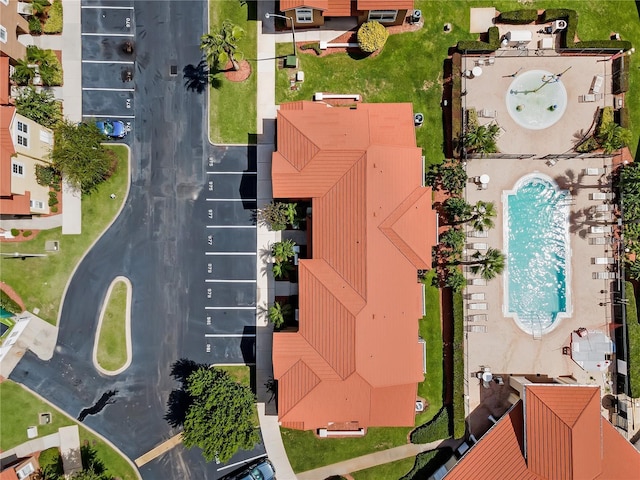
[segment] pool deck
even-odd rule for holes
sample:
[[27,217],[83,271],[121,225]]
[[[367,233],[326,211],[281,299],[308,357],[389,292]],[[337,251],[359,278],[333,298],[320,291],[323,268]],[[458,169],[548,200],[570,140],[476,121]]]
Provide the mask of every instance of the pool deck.
[[[553,330],[541,335],[527,333],[518,327],[513,319],[504,315],[503,306],[505,300],[504,279],[501,275],[484,286],[468,285],[465,291],[465,314],[487,314],[488,321],[465,322],[465,342],[468,412],[473,411],[481,402],[483,388],[475,373],[488,366],[495,375],[540,375],[554,378],[567,376],[582,384],[601,385],[603,394],[607,393],[608,372],[585,372],[567,355],[563,355],[563,348],[570,345],[571,332],[581,327],[600,330],[608,334],[612,317],[611,280],[592,279],[592,273],[607,271],[608,265],[593,265],[592,258],[613,256],[612,245],[592,245],[589,239],[606,235],[590,233],[590,226],[606,226],[606,220],[593,218],[595,207],[606,202],[592,199],[591,194],[611,192],[612,158],[585,158],[559,159],[553,166],[540,157],[550,154],[559,154],[573,150],[576,132],[587,132],[592,126],[598,108],[614,105],[617,100],[611,93],[611,61],[598,61],[608,57],[578,56],[561,56],[550,50],[545,50],[543,55],[514,56],[518,51],[497,50],[492,66],[487,63],[489,57],[462,57],[462,71],[472,70],[479,58],[484,60],[481,76],[463,79],[463,107],[489,111],[493,116],[479,118],[479,124],[496,123],[502,128],[498,141],[499,152],[507,154],[533,154],[533,158],[523,159],[495,158],[470,158],[466,165],[469,182],[465,192],[466,200],[473,205],[479,200],[494,202],[498,215],[487,238],[468,238],[467,243],[484,243],[504,251],[503,234],[503,192],[512,189],[521,177],[534,172],[540,172],[550,177],[563,189],[570,190],[572,199],[569,216],[570,255],[568,259],[569,276],[570,317],[556,320]],[[532,130],[521,127],[511,118],[506,106],[506,96],[513,79],[510,75],[518,71],[545,70],[555,74],[562,72],[572,66],[561,78],[567,92],[567,107],[563,116],[557,123],[543,130]],[[591,93],[592,80],[599,74],[604,80],[598,100],[584,103],[579,97]],[[468,309],[468,294],[484,293],[488,307],[486,311]],[[489,174],[490,180],[486,189],[479,189],[473,181],[473,177]],[[585,175],[586,168],[607,169],[604,175]],[[473,325],[485,325],[486,331],[469,331]]]

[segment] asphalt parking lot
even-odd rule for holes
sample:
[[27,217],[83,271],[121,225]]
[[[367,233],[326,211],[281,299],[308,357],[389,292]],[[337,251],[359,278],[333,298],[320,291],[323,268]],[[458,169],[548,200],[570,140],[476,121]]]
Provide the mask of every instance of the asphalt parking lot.
[[[10,377],[47,398],[75,418],[83,410],[91,407],[107,392],[113,392],[108,404],[82,421],[106,437],[133,460],[178,433],[165,422],[169,394],[179,385],[170,377],[171,364],[182,357],[208,364],[255,363],[256,263],[256,228],[254,218],[256,190],[256,153],[254,147],[218,147],[208,144],[206,95],[187,90],[181,69],[200,62],[199,36],[206,29],[206,2],[183,0],[146,1],[116,0],[82,0],[83,115],[86,121],[109,118],[125,121],[132,128],[124,141],[131,146],[131,188],[122,213],[81,262],[69,284],[60,317],[58,343],[52,360],[44,362],[27,352]],[[113,377],[101,376],[91,363],[93,342],[101,304],[109,284],[118,274],[128,277],[133,284],[132,319],[132,363],[124,373]],[[217,479],[265,452],[261,443],[251,451],[239,451],[226,466],[205,462],[198,449],[187,450],[180,445],[139,469],[144,479]],[[122,68],[134,70],[132,81],[122,81]],[[132,39],[134,50],[130,55],[121,48],[125,40]]]

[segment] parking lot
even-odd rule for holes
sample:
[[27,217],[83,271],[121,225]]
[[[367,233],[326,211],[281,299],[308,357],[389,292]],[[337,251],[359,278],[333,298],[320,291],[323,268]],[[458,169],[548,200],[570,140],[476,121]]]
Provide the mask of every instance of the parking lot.
[[85,120],[115,119],[123,121],[129,130],[133,129],[135,119],[134,108],[135,93],[134,82],[136,64],[134,7],[130,1],[112,1],[110,2],[85,2],[82,6],[82,110]]

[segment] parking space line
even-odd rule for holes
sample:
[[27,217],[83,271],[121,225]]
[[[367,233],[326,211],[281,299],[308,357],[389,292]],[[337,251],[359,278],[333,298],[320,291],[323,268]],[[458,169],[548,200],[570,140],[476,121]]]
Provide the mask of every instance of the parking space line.
[[250,225],[246,226],[240,225],[207,225],[206,228],[225,228],[223,229],[230,228],[235,228],[239,229],[248,228],[254,229],[257,227],[254,225]]
[[222,279],[205,279],[205,283],[256,283],[256,280],[254,279],[231,280],[229,279],[226,280]]
[[133,37],[136,35],[134,34],[112,33],[89,32],[88,32],[84,32],[80,34],[83,36],[108,36],[127,37]]
[[83,87],[82,90],[85,91],[125,91],[134,92],[135,90],[136,89],[130,88],[112,88],[92,87]]
[[217,174],[226,175],[234,175],[249,174],[254,175],[258,173],[254,171],[219,171],[221,172],[213,171],[207,171],[206,173],[209,175]]
[[136,117],[132,115],[117,115],[97,114],[83,114],[82,117],[90,117],[88,118],[95,117],[118,118],[133,119]]
[[255,252],[205,252],[205,255],[212,256],[218,256],[216,255],[226,256],[224,255],[234,256],[238,255],[238,256],[242,255],[247,256],[254,256],[258,254]]
[[258,308],[255,306],[228,306],[224,307],[214,306],[207,306],[206,305],[205,310],[255,310]]
[[82,9],[124,9],[132,10],[135,8],[132,6],[90,6],[84,5],[86,6],[81,6]]
[[215,198],[206,198],[206,201],[218,202],[221,201],[237,202],[250,201],[257,201],[257,199],[253,198],[247,198],[231,199],[219,198],[221,199]]
[[136,62],[132,61],[126,61],[106,60],[82,60],[82,63],[104,64],[133,64]]
[[218,471],[220,471],[238,466],[238,465],[251,463],[253,461],[257,459],[262,458],[267,456],[267,454],[266,453],[261,455],[244,460],[245,461],[238,462],[231,464],[218,468],[217,472]]
[[235,338],[250,337],[254,337],[257,335],[254,333],[247,333],[245,334],[205,334],[205,337],[222,338]]

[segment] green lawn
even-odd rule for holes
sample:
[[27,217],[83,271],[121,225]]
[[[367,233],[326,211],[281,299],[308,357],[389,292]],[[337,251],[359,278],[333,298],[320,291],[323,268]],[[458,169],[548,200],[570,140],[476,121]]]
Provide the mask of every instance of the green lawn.
[[226,366],[215,366],[216,369],[226,371],[232,379],[244,386],[251,387],[251,370],[249,366],[243,365],[230,365]]
[[426,341],[427,357],[427,372],[424,381],[418,385],[418,395],[426,399],[429,405],[421,414],[416,415],[416,426],[421,425],[432,419],[441,408],[443,403],[443,363],[442,334],[440,318],[440,301],[438,288],[431,285],[431,280],[435,272],[431,272],[425,280],[425,299],[427,307],[425,316],[420,320],[419,325],[420,336]]
[[[76,422],[72,420],[56,408],[44,402],[17,384],[7,379],[0,384],[0,449],[4,451],[14,447],[28,440],[26,432],[28,426],[38,426],[38,436],[44,436],[55,432],[61,427],[77,424],[80,426],[80,436],[81,444],[89,444],[96,450],[98,458],[103,462],[110,475],[125,480],[133,480],[138,478],[137,474],[128,462],[116,451],[103,441]],[[38,415],[42,412],[49,412],[53,415],[51,423],[46,425],[38,425]]]
[[[418,146],[422,148],[428,164],[440,162],[443,158],[442,97],[443,75],[443,63],[450,49],[460,40],[473,39],[475,35],[469,34],[469,7],[495,7],[501,10],[513,10],[526,7],[515,1],[446,1],[416,0],[416,8],[422,9],[425,24],[422,30],[390,36],[381,54],[373,58],[356,59],[346,54],[334,54],[322,58],[305,53],[299,55],[299,68],[305,72],[305,80],[298,91],[291,91],[289,84],[290,69],[277,70],[276,83],[276,102],[281,103],[294,100],[311,99],[315,91],[328,91],[338,93],[361,93],[365,102],[413,102],[415,111],[425,114],[425,124],[416,130]],[[640,49],[640,24],[635,4],[632,0],[602,0],[595,2],[568,0],[538,0],[533,7],[538,9],[562,7],[575,9],[579,13],[578,35],[584,40],[607,39],[613,28]],[[632,149],[635,153],[640,131],[640,70],[632,64],[630,83],[633,95],[627,95],[626,103],[631,113],[631,127],[634,132]],[[278,44],[277,55],[284,55],[290,52],[291,44]],[[444,34],[443,25],[448,22],[452,24],[452,31]],[[604,23],[602,18],[611,18]]]
[[[97,188],[91,195],[82,197],[82,235],[61,235],[61,227],[41,232],[33,239],[19,244],[20,252],[31,253],[43,253],[46,240],[60,241],[60,250],[45,257],[33,257],[23,261],[2,257],[0,261],[0,279],[16,290],[25,303],[27,310],[31,311],[35,308],[39,308],[39,316],[53,325],[57,324],[57,318],[64,289],[74,268],[84,253],[111,221],[118,211],[126,193],[129,181],[128,174],[128,150],[122,146],[110,146],[118,158],[118,167],[113,176]],[[2,250],[14,251],[17,244],[0,244]],[[116,193],[116,201],[110,198],[111,193]]]
[[626,318],[627,324],[629,352],[629,376],[631,395],[635,398],[640,397],[640,325],[638,321],[637,303],[632,283],[627,281],[625,284],[626,291],[625,292],[628,303],[626,310],[627,314]]
[[290,462],[295,473],[297,473],[317,468],[370,453],[403,445],[407,443],[407,435],[411,429],[403,427],[396,428],[369,428],[366,435],[360,438],[320,439],[316,437],[312,431],[303,431],[281,428],[282,439]]
[[243,82],[229,82],[221,72],[215,78],[219,85],[210,88],[209,106],[210,138],[212,142],[225,144],[234,143],[255,143],[255,136],[257,132],[256,118],[257,114],[256,104],[257,86],[257,33],[256,10],[255,2],[250,1],[243,5],[237,0],[215,0],[209,2],[210,9],[209,16],[209,27],[211,33],[218,32],[224,20],[230,20],[235,25],[241,26],[245,31],[245,35],[239,42],[236,56],[238,60],[243,58],[250,63],[252,72],[249,78]]
[[127,310],[126,306],[127,292],[127,284],[123,281],[118,281],[114,285],[110,295],[106,300],[107,304],[99,333],[98,347],[97,352],[97,360],[99,365],[106,370],[111,371],[115,371],[123,367],[127,360],[126,335],[126,320]]
[[356,480],[378,480],[382,479],[389,480],[398,480],[410,471],[415,463],[415,458],[413,457],[408,458],[392,462],[356,472],[350,474]]

